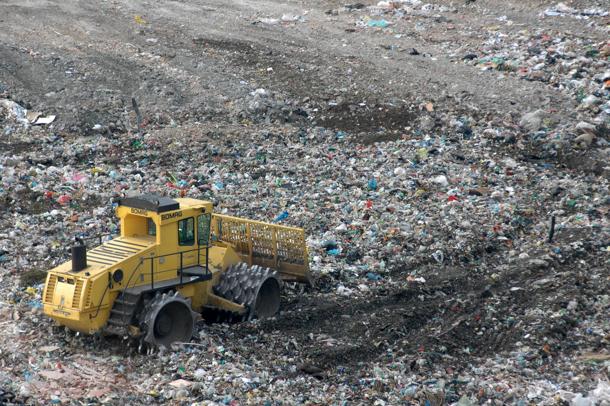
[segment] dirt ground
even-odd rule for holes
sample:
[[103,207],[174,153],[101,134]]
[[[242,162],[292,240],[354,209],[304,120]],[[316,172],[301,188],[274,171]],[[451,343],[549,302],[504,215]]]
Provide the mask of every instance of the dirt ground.
[[[527,142],[519,126],[522,115],[543,108],[551,128],[572,128],[580,121],[594,117],[580,108],[580,99],[554,76],[533,79],[497,69],[484,70],[466,61],[483,56],[480,49],[510,49],[516,37],[531,35],[530,53],[538,52],[536,30],[575,42],[573,60],[590,48],[608,41],[609,16],[594,19],[539,17],[554,1],[485,0],[433,2],[454,11],[389,17],[392,31],[367,27],[363,9],[377,2],[304,1],[132,0],[5,0],[0,3],[0,98],[9,98],[24,107],[57,116],[51,130],[39,128],[26,137],[0,133],[0,152],[5,160],[26,160],[31,167],[117,165],[142,160],[144,152],[132,150],[135,134],[148,133],[154,140],[148,151],[154,167],[187,172],[193,161],[226,162],[237,174],[246,164],[231,160],[245,154],[252,133],[268,133],[270,149],[293,143],[281,133],[297,137],[321,127],[349,140],[344,152],[347,160],[359,157],[348,152],[387,141],[416,139],[426,132],[445,136],[452,142],[493,127],[517,137],[517,142],[499,142],[492,156],[461,146],[447,159],[474,167],[486,160],[512,159],[527,168],[541,168],[541,180],[575,178],[580,186],[566,189],[594,207],[586,213],[597,226],[587,230],[564,228],[556,236],[554,252],[542,243],[549,212],[559,200],[548,199],[522,217],[533,224],[503,224],[515,230],[507,242],[486,242],[483,232],[440,272],[434,259],[402,259],[402,253],[419,249],[408,239],[397,243],[400,254],[374,253],[375,258],[392,264],[382,280],[357,297],[337,294],[338,284],[357,290],[366,276],[355,282],[341,268],[351,260],[343,254],[330,272],[316,272],[314,287],[288,286],[278,318],[241,324],[202,322],[194,345],[212,342],[226,354],[216,358],[266,369],[272,363],[271,378],[250,398],[231,391],[231,400],[202,391],[171,400],[138,388],[153,386],[146,373],[195,379],[171,363],[207,363],[214,354],[164,355],[158,363],[112,336],[101,344],[96,339],[55,332],[50,342],[67,346],[59,359],[70,365],[82,356],[119,357],[98,371],[116,376],[107,404],[145,403],[266,404],[262,395],[281,403],[273,385],[291,387],[282,404],[433,404],[430,392],[409,393],[408,376],[423,387],[446,379],[443,403],[456,403],[462,395],[472,395],[475,403],[541,404],[543,397],[507,394],[521,384],[535,393],[536,382],[551,381],[563,390],[587,393],[601,380],[607,381],[610,367],[602,363],[577,363],[569,377],[572,361],[586,353],[608,354],[608,323],[610,276],[608,254],[608,122],[599,109],[598,142],[588,150],[576,148],[553,154],[533,136]],[[7,236],[18,215],[36,217],[62,206],[29,189],[0,197]],[[308,219],[293,220],[311,233],[323,234],[337,225],[331,219],[339,216],[329,200],[314,213],[329,224],[310,224]],[[1,351],[2,368],[20,384],[28,357]],[[531,179],[515,186],[519,194],[547,194],[547,185]],[[106,204],[101,194],[92,193],[74,212],[84,213]],[[607,1],[565,1],[575,9],[608,8]],[[293,176],[301,171],[277,166],[256,175]],[[257,205],[225,199],[220,207],[245,211]],[[41,269],[59,260],[46,252],[32,260]],[[49,226],[36,231],[44,246],[59,230]],[[24,402],[46,404],[51,397],[37,399],[29,390],[17,396]],[[528,254],[508,263],[507,253],[512,244]],[[485,384],[470,386],[462,382],[462,375],[485,377]],[[489,33],[501,32],[511,40],[491,46]],[[98,402],[77,396],[57,395],[61,402]],[[5,275],[17,275],[22,267],[2,264]],[[397,375],[384,381],[376,371],[386,367]],[[415,283],[406,277],[414,268],[426,283]],[[608,70],[608,58],[599,60],[594,69]],[[98,149],[87,146],[93,136],[103,140]],[[15,287],[3,281],[1,291],[6,297]],[[322,185],[296,180],[296,189]],[[509,364],[517,367],[491,375],[490,371]],[[26,329],[37,323],[49,328],[49,321],[26,321]],[[29,334],[22,325],[19,340],[27,343]],[[454,126],[459,117],[468,117],[469,125]],[[273,194],[261,194],[258,198],[274,203]],[[566,400],[549,398],[548,404],[567,404]],[[299,149],[295,163],[309,154]],[[564,217],[580,214],[571,206]],[[528,263],[529,258],[543,258],[542,263]],[[217,154],[214,145],[229,152]],[[34,256],[34,247],[22,255]],[[52,146],[61,137],[62,147]],[[491,165],[485,176],[493,177]]]
[[[486,114],[518,116],[542,105],[552,104],[557,110],[568,112],[575,107],[573,101],[540,83],[525,82],[514,78],[496,80],[487,73],[465,67],[446,55],[446,47],[459,40],[464,55],[480,41],[475,35],[455,39],[463,26],[475,32],[500,15],[507,15],[515,21],[515,30],[533,23],[542,2],[480,1],[443,25],[452,24],[455,28],[448,31],[442,24],[424,35],[414,30],[410,21],[399,22],[400,39],[355,30],[351,13],[328,16],[325,12],[344,6],[338,2],[232,2],[174,1],[170,2],[108,1],[91,3],[79,1],[8,1],[3,4],[2,30],[0,34],[3,83],[12,89],[13,98],[57,114],[67,131],[82,132],[101,122],[118,124],[133,96],[150,120],[203,120],[225,121],[239,114],[239,100],[245,98],[250,90],[239,81],[279,93],[316,112],[310,117],[296,116],[294,120],[304,120],[351,131],[372,131],[380,127],[398,131],[413,125],[421,101],[433,102],[437,110],[450,109],[476,110],[482,117]],[[307,12],[307,24],[267,26],[257,22],[261,17],[300,13],[304,8]],[[585,21],[544,21],[553,30],[585,31]],[[385,48],[394,45],[403,50],[414,48],[427,57],[410,55],[406,52],[388,52]],[[366,102],[364,110],[352,112],[350,105]],[[603,41],[603,33],[587,32]],[[134,23],[134,16],[142,16],[143,24]],[[330,100],[336,101],[336,106],[327,106]]]

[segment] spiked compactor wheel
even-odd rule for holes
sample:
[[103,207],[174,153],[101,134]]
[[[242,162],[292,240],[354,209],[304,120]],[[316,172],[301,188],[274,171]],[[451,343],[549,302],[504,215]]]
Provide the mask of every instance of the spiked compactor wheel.
[[188,342],[191,338],[194,330],[194,326],[197,315],[191,309],[190,299],[186,299],[177,292],[159,293],[149,302],[144,310],[143,315],[142,329],[145,335],[144,341],[157,346],[167,346],[173,342]]
[[280,304],[280,296],[281,284],[279,274],[274,270],[256,265],[250,267],[245,263],[239,263],[230,266],[228,270],[221,275],[220,283],[214,289],[217,294],[236,303],[244,305],[248,310],[245,318],[248,320],[254,318],[265,318],[274,316],[279,310]]

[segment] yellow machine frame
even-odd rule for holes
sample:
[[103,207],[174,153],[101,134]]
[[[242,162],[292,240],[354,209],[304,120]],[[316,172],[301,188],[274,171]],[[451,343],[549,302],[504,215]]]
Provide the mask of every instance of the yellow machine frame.
[[288,227],[222,215],[212,214],[212,202],[186,198],[172,200],[164,198],[173,203],[155,208],[136,200],[119,205],[115,211],[121,222],[120,236],[105,242],[86,253],[86,268],[74,270],[74,262],[66,262],[48,272],[43,298],[44,313],[60,324],[73,330],[88,333],[100,332],[107,324],[116,299],[128,292],[176,291],[189,300],[194,311],[200,312],[206,307],[214,307],[238,313],[245,311],[244,306],[216,295],[213,289],[219,282],[220,276],[229,267],[240,262],[268,267],[278,271],[284,280],[310,283],[310,277],[304,229]]

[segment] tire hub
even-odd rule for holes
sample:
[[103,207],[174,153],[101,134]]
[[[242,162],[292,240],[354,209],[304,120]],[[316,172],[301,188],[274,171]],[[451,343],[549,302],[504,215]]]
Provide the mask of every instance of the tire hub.
[[172,325],[173,325],[171,317],[165,312],[161,312],[157,317],[155,324],[155,336],[159,337],[163,337],[168,335],[172,330]]
[[191,311],[190,300],[185,299],[177,293],[171,294],[157,294],[148,305],[144,314],[143,326],[146,333],[144,340],[151,344],[159,346],[168,346],[174,342],[186,342],[190,340],[194,331],[195,313]]

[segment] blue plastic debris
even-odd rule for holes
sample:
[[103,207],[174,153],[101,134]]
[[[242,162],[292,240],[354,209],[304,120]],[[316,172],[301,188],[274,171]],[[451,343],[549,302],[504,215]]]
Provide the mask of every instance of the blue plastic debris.
[[382,28],[386,28],[390,24],[387,20],[383,19],[379,20],[369,20],[367,24],[370,27]]
[[332,256],[336,256],[340,254],[341,250],[337,242],[333,240],[327,240],[322,243],[322,248],[326,249],[326,253]]
[[274,220],[274,222],[278,222],[283,220],[286,219],[289,215],[288,211],[284,211],[278,215]]
[[27,302],[28,306],[33,309],[42,309],[43,306],[40,300],[32,300]]

